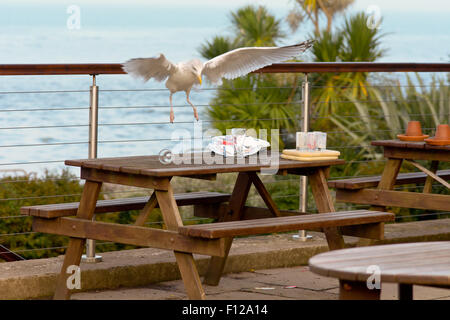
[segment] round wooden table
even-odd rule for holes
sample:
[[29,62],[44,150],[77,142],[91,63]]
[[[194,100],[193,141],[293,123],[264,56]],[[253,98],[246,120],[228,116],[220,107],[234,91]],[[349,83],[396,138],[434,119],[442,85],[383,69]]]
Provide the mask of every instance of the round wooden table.
[[309,260],[310,271],[320,275],[338,278],[340,282],[340,299],[380,299],[381,289],[381,284],[385,282],[399,283],[399,300],[413,299],[412,285],[421,285],[441,287],[450,289],[450,240],[441,242],[430,242],[399,244],[384,245],[336,250],[316,255]]

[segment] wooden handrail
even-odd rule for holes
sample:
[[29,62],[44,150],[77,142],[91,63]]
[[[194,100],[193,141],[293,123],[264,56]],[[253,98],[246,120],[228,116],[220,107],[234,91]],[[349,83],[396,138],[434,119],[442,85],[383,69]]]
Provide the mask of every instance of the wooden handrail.
[[[316,62],[312,63],[294,62],[289,62],[285,63],[280,63],[265,67],[254,72],[255,73],[316,73],[339,72],[450,72],[450,63],[407,63],[385,62]],[[112,63],[110,64],[0,64],[0,76],[13,75],[74,75],[125,74],[120,63]]]

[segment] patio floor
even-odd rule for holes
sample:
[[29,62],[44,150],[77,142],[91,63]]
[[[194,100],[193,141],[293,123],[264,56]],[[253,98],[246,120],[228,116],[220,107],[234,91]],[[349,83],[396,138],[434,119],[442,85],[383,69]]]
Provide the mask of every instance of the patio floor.
[[[331,278],[323,277],[310,272],[308,267],[301,266],[297,267],[259,270],[224,275],[218,287],[204,286],[207,298],[211,300],[291,300],[338,300],[338,280]],[[182,280],[162,282],[142,287],[76,293],[72,295],[72,299],[81,300],[160,300],[187,299]],[[450,290],[444,289],[420,286],[414,286],[414,300],[450,300]],[[382,286],[382,300],[388,300],[397,299],[397,285],[387,283]]]

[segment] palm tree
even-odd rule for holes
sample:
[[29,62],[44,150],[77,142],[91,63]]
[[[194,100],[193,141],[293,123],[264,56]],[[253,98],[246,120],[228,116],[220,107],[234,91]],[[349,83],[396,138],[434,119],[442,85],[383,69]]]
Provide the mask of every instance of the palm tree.
[[[346,19],[343,30],[345,41],[341,51],[340,56],[342,61],[361,62],[372,62],[383,56],[384,50],[380,48],[380,40],[383,34],[379,34],[379,29],[375,28],[370,28],[367,26],[368,16],[362,12],[353,16],[349,19]],[[359,97],[363,96],[367,96],[366,81],[367,83],[367,73],[358,72],[360,73],[343,74],[343,77],[346,77],[349,81],[348,85],[353,87],[353,96]]]
[[[313,95],[313,106],[320,117],[324,117],[336,111],[334,108],[337,104],[333,102],[340,100],[340,93],[337,87],[344,85],[344,83],[341,74],[329,73],[319,73],[311,75],[311,79],[314,84]],[[340,61],[341,52],[344,41],[344,34],[341,32],[332,32],[324,31],[316,37],[316,41],[311,49],[314,62],[335,62]]]
[[292,99],[291,94],[292,89],[288,86],[280,88],[274,75],[268,75],[261,77],[257,75],[248,75],[250,76],[238,78],[234,80],[224,80],[223,84],[211,102],[211,106],[208,110],[209,117],[213,120],[213,127],[225,133],[227,128],[238,127],[242,127],[258,129],[281,128],[291,131],[295,130],[298,119],[296,110],[300,109]]
[[[312,49],[313,60],[317,62],[334,62],[338,61],[347,62],[363,61],[370,62],[374,61],[383,55],[384,50],[380,48],[380,40],[383,35],[379,33],[379,29],[369,29],[366,24],[368,17],[365,13],[358,13],[345,20],[343,28],[331,32],[323,31],[317,36],[316,41]],[[368,96],[367,83],[367,73],[357,72],[359,73],[342,73],[338,74],[328,73],[313,75],[312,76],[316,88],[313,92],[313,97],[312,101],[318,114],[324,116],[339,111],[344,113],[352,109],[347,105],[342,105],[339,101],[343,100],[348,101],[348,96],[360,99],[364,99]]]
[[[381,156],[369,145],[372,140],[396,139],[397,134],[404,132],[409,121],[416,120],[421,122],[425,134],[433,135],[433,130],[438,124],[450,122],[449,109],[450,111],[450,88],[444,78],[433,77],[429,86],[425,86],[422,78],[416,73],[416,82],[406,73],[407,86],[403,87],[398,79],[391,79],[384,77],[379,80],[384,85],[380,87],[374,86],[368,88],[369,100],[362,101],[348,94],[347,99],[351,101],[355,108],[356,117],[348,118],[339,114],[330,115],[331,121],[346,134],[341,136],[330,143],[341,146],[356,145],[361,146],[361,154],[358,159],[372,159]],[[419,85],[420,89],[417,88],[415,82]]]
[[275,46],[276,41],[285,36],[280,27],[281,21],[276,19],[273,15],[269,14],[266,8],[262,6],[256,7],[250,5],[240,9],[236,12],[231,12],[231,21],[236,35],[236,39],[240,46]]
[[230,18],[234,34],[233,38],[221,36],[216,36],[210,41],[206,41],[199,49],[200,54],[207,59],[211,59],[219,55],[239,47],[252,46],[275,46],[277,41],[286,36],[281,30],[281,22],[268,12],[266,8],[262,6],[257,7],[253,6],[247,6],[230,13]]
[[[281,128],[285,130],[294,131],[297,123],[297,114],[294,110],[299,109],[294,103],[299,90],[297,86],[298,79],[294,76],[265,75],[250,75],[233,80],[224,80],[212,101],[208,111],[213,127],[223,132],[228,128],[237,127],[244,127],[258,129]],[[281,29],[281,21],[269,13],[265,7],[246,6],[230,14],[230,18],[235,37],[228,37],[216,36],[212,41],[208,41],[199,49],[202,56],[209,59],[234,48],[245,46],[276,46],[277,41],[285,36]]]
[[313,23],[316,35],[320,34],[321,29],[320,26],[320,18],[322,14],[327,18],[327,24],[326,31],[330,32],[332,27],[332,23],[335,16],[339,13],[341,13],[347,9],[355,0],[295,0],[296,5],[289,13],[286,19],[292,31],[293,32],[297,30],[301,22],[306,18]]
[[230,38],[221,36],[216,36],[210,41],[206,41],[206,43],[201,45],[199,49],[201,56],[208,60],[234,49],[237,48],[235,41],[232,41]]

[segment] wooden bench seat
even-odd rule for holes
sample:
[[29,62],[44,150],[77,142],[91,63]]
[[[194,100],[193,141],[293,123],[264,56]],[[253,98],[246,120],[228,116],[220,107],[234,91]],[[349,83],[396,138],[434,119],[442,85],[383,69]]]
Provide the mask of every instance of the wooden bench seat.
[[[332,188],[341,189],[354,190],[377,187],[380,180],[382,176],[371,176],[367,177],[353,178],[349,179],[333,180],[328,181],[328,186]],[[404,173],[398,174],[395,185],[414,184],[420,184],[425,182],[427,175],[422,172],[414,172],[412,173]],[[437,175],[445,180],[450,180],[450,170],[440,170],[436,172]]]
[[[76,215],[79,204],[79,202],[74,202],[70,203],[65,203],[41,205],[22,207],[20,210],[21,214],[26,215],[44,218],[53,218]],[[150,198],[148,195],[143,197],[139,197],[105,200],[97,200],[95,213],[100,213],[115,212],[131,210],[142,210]],[[178,206],[197,205],[211,205],[223,203],[228,201],[231,194],[227,194],[215,192],[192,192],[190,193],[180,193],[174,195]]]
[[394,221],[395,215],[391,213],[365,210],[350,211],[327,213],[281,217],[267,218],[252,220],[246,220],[195,225],[179,227],[179,233],[187,236],[214,239],[224,237],[230,237],[270,233],[283,232],[299,230],[309,230],[319,228],[352,226],[361,225],[382,226],[384,222]]

